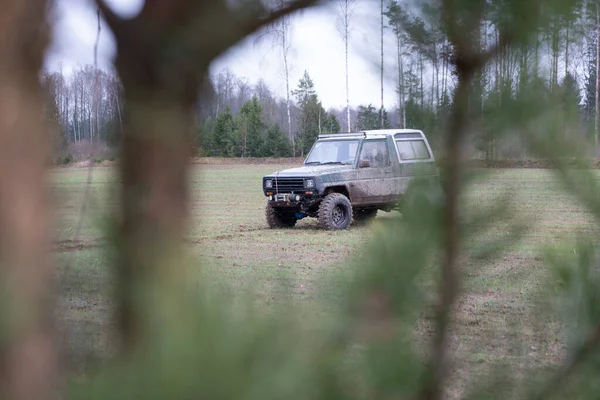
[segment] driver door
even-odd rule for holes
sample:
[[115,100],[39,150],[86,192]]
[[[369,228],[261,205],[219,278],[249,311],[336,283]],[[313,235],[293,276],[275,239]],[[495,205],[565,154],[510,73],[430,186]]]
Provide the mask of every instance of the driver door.
[[[385,139],[371,139],[364,141],[360,152],[358,164],[357,177],[355,184],[354,198],[356,203],[361,204],[380,204],[388,202],[392,194],[393,178],[392,167],[388,147]],[[366,161],[368,165],[363,164]]]

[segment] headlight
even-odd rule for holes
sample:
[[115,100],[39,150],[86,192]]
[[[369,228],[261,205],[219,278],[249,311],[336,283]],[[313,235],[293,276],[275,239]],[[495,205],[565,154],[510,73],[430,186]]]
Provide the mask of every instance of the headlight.
[[273,185],[272,180],[265,180],[265,188],[272,188]]
[[309,179],[305,180],[305,187],[308,188],[313,188],[314,186],[314,180],[312,179]]

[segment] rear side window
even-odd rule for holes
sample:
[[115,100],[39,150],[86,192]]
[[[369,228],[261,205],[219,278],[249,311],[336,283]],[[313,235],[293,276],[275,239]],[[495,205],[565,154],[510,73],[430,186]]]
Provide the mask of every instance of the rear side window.
[[418,160],[427,160],[431,158],[428,150],[424,140],[404,140],[400,141],[396,141],[396,144],[401,160],[407,161]]

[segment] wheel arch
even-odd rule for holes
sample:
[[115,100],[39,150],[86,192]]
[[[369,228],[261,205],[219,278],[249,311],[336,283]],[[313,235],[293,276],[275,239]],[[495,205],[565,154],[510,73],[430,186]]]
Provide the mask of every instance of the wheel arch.
[[323,195],[324,197],[330,194],[331,193],[339,193],[344,195],[351,201],[353,200],[352,199],[346,186],[344,185],[335,185],[326,188]]

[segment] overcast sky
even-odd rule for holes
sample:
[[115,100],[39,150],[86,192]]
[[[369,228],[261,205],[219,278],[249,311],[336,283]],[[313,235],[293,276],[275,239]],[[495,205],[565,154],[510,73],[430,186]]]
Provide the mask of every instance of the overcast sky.
[[[326,108],[345,106],[345,71],[343,42],[336,28],[336,0],[329,6],[308,10],[296,15],[292,22],[292,45],[290,81],[290,89],[296,87],[300,77],[306,69],[312,78],[319,96]],[[353,106],[372,103],[378,108],[380,101],[380,42],[378,10],[378,1],[360,0],[352,22],[353,26],[350,42],[350,101]],[[96,14],[90,0],[58,0],[55,23],[54,40],[47,58],[47,68],[56,70],[62,67],[65,73],[82,64],[93,64],[93,53],[96,36]],[[211,68],[213,75],[226,66],[238,77],[246,77],[251,84],[262,78],[278,96],[285,96],[285,85],[280,51],[267,39],[257,45],[252,36],[214,62]],[[384,36],[386,49],[385,67],[384,100],[386,109],[390,110],[397,104],[395,91],[396,59],[393,34],[387,29]],[[103,22],[98,53],[99,67],[110,70],[114,54],[114,39],[107,26]],[[140,11],[144,0],[105,0],[122,17],[133,17]]]

